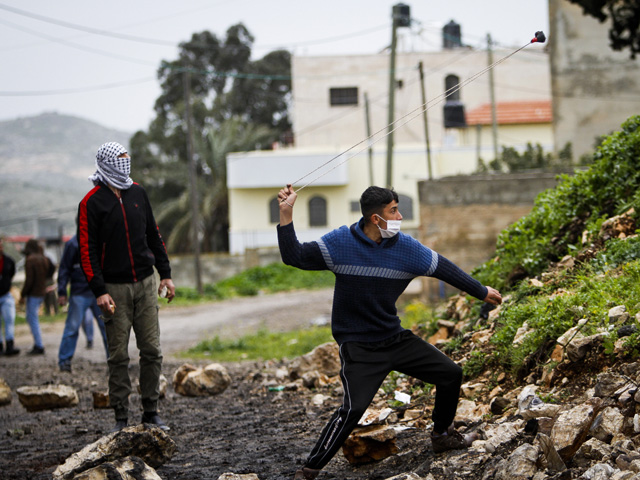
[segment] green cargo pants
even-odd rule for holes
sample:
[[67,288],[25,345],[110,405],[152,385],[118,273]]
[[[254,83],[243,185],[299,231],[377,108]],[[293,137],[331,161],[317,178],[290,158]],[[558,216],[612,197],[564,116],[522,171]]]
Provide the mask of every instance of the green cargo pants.
[[159,380],[163,358],[160,346],[160,332],[158,318],[157,288],[155,274],[138,282],[121,284],[108,283],[105,287],[117,306],[113,314],[103,314],[109,350],[108,368],[109,372],[109,394],[110,406],[114,409],[116,420],[128,419],[129,397],[131,390],[131,383],[128,370],[129,362],[128,346],[132,327],[140,354],[140,371],[139,378],[142,404],[144,412],[156,412],[159,395]]

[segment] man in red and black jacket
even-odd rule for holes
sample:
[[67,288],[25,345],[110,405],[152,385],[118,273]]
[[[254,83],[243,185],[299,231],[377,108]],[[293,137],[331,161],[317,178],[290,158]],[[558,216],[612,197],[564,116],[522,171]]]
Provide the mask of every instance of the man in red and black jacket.
[[[162,361],[156,292],[171,301],[175,295],[175,287],[171,279],[171,268],[164,244],[156,224],[148,197],[143,187],[133,182],[129,176],[131,159],[123,146],[115,142],[102,144],[96,155],[96,172],[89,178],[95,186],[80,202],[78,216],[78,237],[81,267],[103,313],[109,349],[109,398],[116,417],[115,431],[127,426],[131,384],[128,371],[129,360],[128,349],[130,333],[133,328],[140,353],[140,385],[143,410],[142,422],[154,424],[165,430],[170,429],[159,417],[157,409]],[[160,285],[156,287],[155,265],[160,277]]]

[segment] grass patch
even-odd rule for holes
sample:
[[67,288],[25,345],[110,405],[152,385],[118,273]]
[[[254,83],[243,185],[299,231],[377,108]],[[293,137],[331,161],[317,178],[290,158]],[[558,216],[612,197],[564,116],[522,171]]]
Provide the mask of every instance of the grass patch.
[[[302,289],[315,289],[332,287],[336,281],[333,273],[326,271],[304,271],[278,262],[264,267],[256,267],[248,269],[238,274],[214,284],[204,284],[203,289],[203,295],[199,294],[195,288],[187,287],[176,287],[176,296],[170,304],[172,306],[186,306],[217,301],[240,296],[253,296],[263,293],[272,293]],[[168,301],[160,299],[166,306]]]
[[284,332],[270,332],[265,329],[260,330],[254,334],[244,336],[238,339],[223,340],[218,337],[201,342],[194,347],[186,351],[183,356],[191,358],[213,360],[221,362],[233,362],[245,360],[259,360],[293,358],[307,353],[320,344],[332,341],[330,327],[312,327],[314,328]]

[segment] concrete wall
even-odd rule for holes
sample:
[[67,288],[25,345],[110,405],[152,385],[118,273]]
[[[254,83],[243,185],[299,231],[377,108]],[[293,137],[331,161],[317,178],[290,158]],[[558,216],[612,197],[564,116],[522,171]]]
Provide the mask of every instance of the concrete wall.
[[566,0],[549,0],[550,31],[549,40],[551,67],[554,133],[556,149],[561,149],[570,141],[573,146],[573,152],[576,159],[583,154],[592,152],[595,139],[619,129],[624,120],[640,111],[640,58],[629,59],[629,51],[616,52],[609,47],[608,30],[610,26],[610,19],[601,24],[596,18],[583,15],[581,7],[570,3]]
[[[431,181],[423,181],[419,183],[419,193],[421,222],[420,241],[455,263],[467,272],[488,260],[494,255],[497,238],[500,232],[531,211],[536,196],[543,191],[556,186],[558,177],[554,174],[537,172],[539,173],[484,175],[449,177]],[[436,279],[424,279],[423,294],[426,300],[440,298],[442,286]],[[447,288],[445,293],[454,293],[455,289]]]
[[[213,284],[239,273],[248,268],[259,266],[265,266],[272,263],[281,262],[280,252],[276,247],[271,249],[247,250],[244,255],[216,254],[204,254],[200,256],[201,264],[202,284]],[[172,270],[172,280],[177,287],[196,287],[195,268],[194,258],[190,255],[172,255],[170,259]]]

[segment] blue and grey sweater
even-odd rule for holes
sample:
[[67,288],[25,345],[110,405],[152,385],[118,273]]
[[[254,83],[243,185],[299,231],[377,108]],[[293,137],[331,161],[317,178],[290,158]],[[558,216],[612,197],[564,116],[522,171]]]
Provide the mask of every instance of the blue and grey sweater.
[[362,219],[350,227],[344,226],[330,232],[317,241],[300,244],[298,240],[292,223],[277,228],[280,252],[284,263],[305,270],[331,270],[336,276],[332,313],[332,334],[339,345],[349,341],[374,342],[383,340],[403,331],[395,303],[413,278],[420,276],[430,276],[441,280],[481,300],[487,296],[487,288],[471,277],[450,261],[401,232],[391,238],[385,239],[379,244],[367,237],[362,230],[364,223]]

